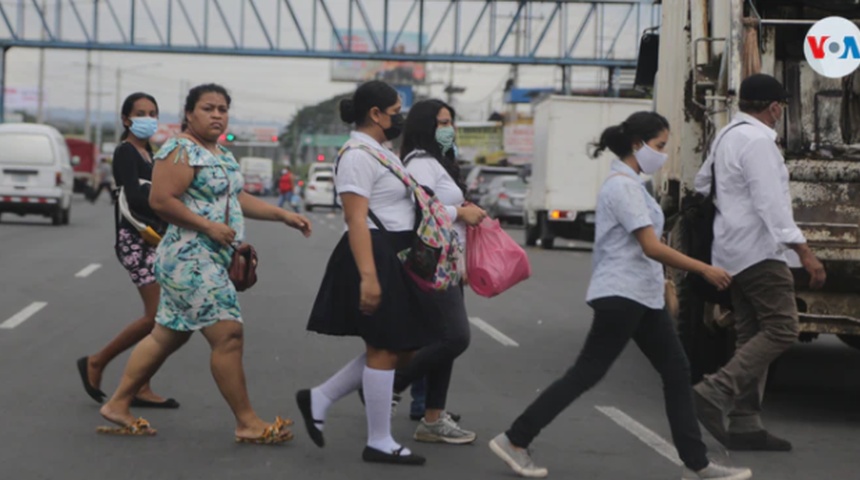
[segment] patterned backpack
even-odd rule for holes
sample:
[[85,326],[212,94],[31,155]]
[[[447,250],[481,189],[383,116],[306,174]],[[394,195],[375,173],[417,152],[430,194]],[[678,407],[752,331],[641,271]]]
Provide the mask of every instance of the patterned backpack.
[[[415,200],[416,214],[415,229],[416,237],[411,248],[397,253],[406,271],[423,291],[444,290],[459,281],[460,277],[459,239],[444,206],[430,189],[421,185],[400,166],[392,163],[378,151],[362,143],[349,141],[343,146],[338,155],[338,163],[345,152],[351,149],[360,149],[370,154],[393,174],[402,181]],[[368,215],[380,231],[387,231],[373,212],[369,210]]]

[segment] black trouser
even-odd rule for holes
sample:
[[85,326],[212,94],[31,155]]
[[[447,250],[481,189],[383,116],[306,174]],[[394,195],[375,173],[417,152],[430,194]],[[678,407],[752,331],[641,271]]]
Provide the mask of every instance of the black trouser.
[[575,364],[536,399],[514,423],[506,433],[512,444],[526,449],[540,431],[577,398],[600,381],[632,338],[662,377],[666,409],[674,442],[680,457],[687,467],[695,471],[705,468],[708,462],[693,404],[689,362],[680,343],[672,321],[665,310],[654,310],[631,300],[619,297],[608,297],[591,301],[594,312],[594,320],[584,346]]
[[96,201],[100,195],[103,190],[107,190],[109,194],[111,191],[111,186],[112,186],[110,182],[101,182],[95,189],[91,189],[89,193],[89,199],[92,201]]
[[396,372],[394,390],[398,393],[402,392],[412,383],[425,377],[427,382],[426,409],[437,409],[441,410],[445,408],[454,360],[466,350],[470,342],[470,330],[468,317],[465,307],[463,287],[454,286],[442,292],[436,292],[426,295],[427,299],[422,302],[422,307],[435,320],[439,322],[442,332],[440,340],[419,350],[408,365]]

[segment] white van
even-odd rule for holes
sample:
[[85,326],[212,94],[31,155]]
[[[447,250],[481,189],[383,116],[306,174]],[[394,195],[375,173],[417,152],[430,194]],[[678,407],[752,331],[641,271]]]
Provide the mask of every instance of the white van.
[[64,139],[58,130],[51,126],[36,124],[0,124],[0,213],[14,213],[18,215],[37,214],[49,217],[54,225],[69,224],[73,184],[73,171],[68,148]]

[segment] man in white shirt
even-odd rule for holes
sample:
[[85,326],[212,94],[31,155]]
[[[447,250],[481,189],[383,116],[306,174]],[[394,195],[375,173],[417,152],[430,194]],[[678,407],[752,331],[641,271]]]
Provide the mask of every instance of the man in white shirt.
[[[809,248],[803,235],[793,219],[788,170],[776,142],[777,134],[774,129],[787,107],[788,94],[776,78],[758,73],[744,80],[740,90],[740,110],[731,123],[718,133],[711,153],[696,177],[695,188],[699,192],[706,195],[711,191],[713,165],[716,182],[714,234],[711,263],[726,270],[734,277],[731,289],[737,339],[735,355],[723,368],[693,387],[700,422],[722,443],[732,450],[790,451],[791,443],[772,435],[764,428],[760,416],[765,383],[769,365],[796,341],[799,328],[793,278],[785,255],[787,249],[794,249],[811,278],[810,288],[821,288],[826,278],[824,268]],[[730,419],[727,431],[724,422],[726,413]]]

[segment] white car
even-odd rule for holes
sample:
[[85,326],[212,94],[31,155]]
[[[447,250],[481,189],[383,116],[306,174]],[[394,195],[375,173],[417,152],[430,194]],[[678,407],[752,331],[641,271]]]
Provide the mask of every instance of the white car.
[[0,213],[14,213],[21,216],[28,214],[37,214],[51,218],[53,225],[64,225],[69,223],[73,188],[73,170],[69,151],[64,139],[58,130],[48,125],[30,124],[0,124]]
[[306,210],[310,212],[316,207],[320,207],[337,208],[339,205],[335,196],[333,176],[329,173],[316,173],[305,186],[304,195],[304,205]]

